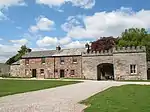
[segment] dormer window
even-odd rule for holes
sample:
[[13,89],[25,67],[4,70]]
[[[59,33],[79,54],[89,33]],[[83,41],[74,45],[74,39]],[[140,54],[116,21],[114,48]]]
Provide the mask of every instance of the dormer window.
[[45,57],[42,57],[41,59],[41,63],[44,64],[45,64]]

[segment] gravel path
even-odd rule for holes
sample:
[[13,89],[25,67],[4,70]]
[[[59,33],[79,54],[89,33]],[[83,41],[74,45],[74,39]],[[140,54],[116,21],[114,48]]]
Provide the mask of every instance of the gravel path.
[[113,86],[118,86],[126,84],[150,84],[150,82],[125,82],[105,81],[99,81],[101,82],[95,81],[83,81],[85,82],[81,83],[70,85],[60,87],[49,89],[37,91],[25,93],[13,95],[2,97],[0,99],[0,112],[81,112],[85,107],[86,106],[78,103],[79,102],[86,99],[91,96],[97,93]]

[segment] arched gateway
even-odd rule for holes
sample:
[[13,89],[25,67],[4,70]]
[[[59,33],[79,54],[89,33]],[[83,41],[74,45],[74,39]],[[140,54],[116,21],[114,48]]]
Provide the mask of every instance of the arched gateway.
[[113,64],[109,63],[101,63],[103,64],[99,64],[97,67],[97,80],[114,80],[114,71]]

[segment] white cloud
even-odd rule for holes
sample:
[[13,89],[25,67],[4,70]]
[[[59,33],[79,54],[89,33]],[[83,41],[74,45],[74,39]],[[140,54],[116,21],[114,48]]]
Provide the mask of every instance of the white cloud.
[[58,42],[58,39],[55,37],[51,37],[45,36],[45,37],[39,40],[37,40],[36,44],[40,47],[54,46],[56,46]]
[[51,7],[54,6],[60,6],[65,3],[66,0],[36,0],[36,3],[41,4],[47,5]]
[[24,45],[28,43],[28,40],[23,38],[24,39],[15,40],[11,40],[9,41],[15,44]]
[[68,32],[74,28],[75,27],[80,25],[80,23],[78,19],[80,18],[74,16],[70,16],[67,18],[67,22],[65,22],[65,23],[61,25],[61,27],[64,31]]
[[[4,62],[10,58],[11,57],[15,55],[19,49],[20,49],[21,45],[20,46],[15,44],[11,45],[0,44],[0,62]],[[11,49],[11,50],[10,51],[10,49]]]
[[65,48],[84,48],[86,43],[88,43],[88,41],[73,41],[68,44],[64,45]]
[[59,39],[59,44],[61,45],[65,45],[71,42],[72,41],[70,37],[66,37]]
[[0,20],[6,20],[7,18],[7,17],[0,9]]
[[74,6],[75,6],[87,9],[92,8],[95,4],[95,0],[36,0],[36,3],[41,4],[48,5],[50,7],[55,6],[59,7],[64,4],[69,3],[70,3]]
[[95,0],[68,0],[72,2],[73,6],[82,7],[80,8],[88,9],[92,8],[95,4]]
[[146,29],[150,28],[150,21],[149,23],[150,17],[150,10],[141,10],[137,12],[135,12],[130,8],[126,8],[122,7],[121,9],[110,12],[98,12],[91,16],[84,16],[83,18],[84,28],[82,25],[78,26],[76,26],[72,27],[70,31],[68,32],[67,36],[70,37],[78,39],[79,39],[98,38],[102,36],[119,36],[125,29],[133,27],[142,28],[146,28]]
[[29,31],[34,33],[40,31],[38,30],[43,31],[50,31],[54,29],[53,27],[55,24],[55,22],[43,16],[41,16],[37,18],[36,21],[36,25],[34,25],[30,26],[29,30],[31,30]]
[[0,10],[2,8],[6,8],[11,6],[20,5],[26,5],[24,1],[25,0],[0,0]]

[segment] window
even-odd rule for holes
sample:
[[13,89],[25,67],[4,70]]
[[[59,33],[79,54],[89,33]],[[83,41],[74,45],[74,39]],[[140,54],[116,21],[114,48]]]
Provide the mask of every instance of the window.
[[137,66],[133,64],[131,65],[130,66],[130,73],[132,74],[136,74],[137,72]]
[[27,69],[25,69],[25,75],[29,76],[27,75],[29,75],[29,70]]
[[76,57],[72,57],[72,59],[73,63],[77,63],[77,58]]
[[44,64],[45,62],[45,57],[41,58],[41,63]]
[[25,65],[28,65],[29,63],[29,59],[25,59]]
[[70,73],[70,75],[75,75],[75,70],[71,70]]
[[58,72],[57,68],[56,70],[55,68],[55,72]]
[[0,73],[2,73],[2,69],[0,67]]
[[64,57],[60,57],[60,64],[64,64]]
[[44,69],[40,69],[40,74],[44,74]]

